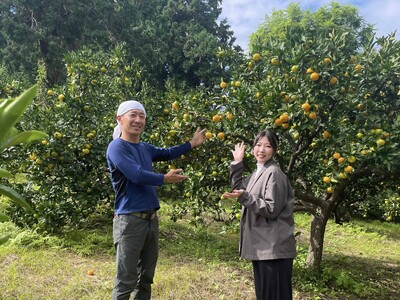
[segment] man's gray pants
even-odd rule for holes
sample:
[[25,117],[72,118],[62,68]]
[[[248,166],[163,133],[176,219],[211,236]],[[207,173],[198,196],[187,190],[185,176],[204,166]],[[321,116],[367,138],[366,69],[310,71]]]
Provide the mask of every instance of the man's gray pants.
[[151,285],[153,281],[158,255],[158,218],[150,220],[131,215],[115,215],[113,223],[113,237],[116,250],[116,275],[112,297],[113,300],[121,299],[128,300],[132,292],[135,300],[147,300],[151,299]]

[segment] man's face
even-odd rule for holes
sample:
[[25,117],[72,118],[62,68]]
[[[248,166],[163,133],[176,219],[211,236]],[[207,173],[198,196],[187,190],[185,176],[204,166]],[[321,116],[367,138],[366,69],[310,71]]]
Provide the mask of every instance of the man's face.
[[117,117],[121,124],[122,128],[122,133],[123,133],[134,136],[139,135],[144,131],[144,129],[146,121],[146,117],[143,111],[135,109],[132,109],[123,115]]

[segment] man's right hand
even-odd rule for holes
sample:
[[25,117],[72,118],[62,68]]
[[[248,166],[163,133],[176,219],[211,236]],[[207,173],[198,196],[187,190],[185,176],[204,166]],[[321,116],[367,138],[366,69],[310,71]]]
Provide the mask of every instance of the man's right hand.
[[173,169],[168,172],[168,173],[164,175],[164,182],[167,183],[178,183],[184,180],[188,179],[188,176],[178,174],[184,170],[180,169]]

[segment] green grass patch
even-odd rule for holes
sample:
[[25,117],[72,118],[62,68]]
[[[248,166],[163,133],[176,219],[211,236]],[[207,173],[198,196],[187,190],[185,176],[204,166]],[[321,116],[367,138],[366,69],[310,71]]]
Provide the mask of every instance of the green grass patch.
[[[115,271],[111,219],[104,222],[93,222],[91,227],[79,230],[68,230],[59,235],[45,235],[29,230],[20,230],[10,223],[0,223],[0,233],[11,233],[11,240],[0,248],[0,299],[110,299]],[[341,226],[328,221],[322,267],[318,272],[305,267],[310,216],[296,214],[296,232],[300,232],[298,238],[298,255],[295,260],[293,278],[295,299],[400,299],[400,252],[399,225],[377,222],[354,221]],[[206,226],[192,226],[187,218],[174,222],[169,220],[167,207],[165,203],[160,214],[160,256],[153,288],[153,300],[204,299],[255,299],[254,293],[251,263],[238,257],[238,232],[226,230],[222,223],[211,222]],[[94,270],[94,275],[88,275],[88,270]]]

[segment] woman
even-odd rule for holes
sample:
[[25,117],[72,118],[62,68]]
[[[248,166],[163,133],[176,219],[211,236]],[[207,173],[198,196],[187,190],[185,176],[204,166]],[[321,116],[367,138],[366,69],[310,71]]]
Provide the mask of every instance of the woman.
[[242,207],[239,251],[242,258],[253,261],[254,281],[257,300],[292,300],[292,286],[291,281],[293,265],[293,259],[296,254],[296,248],[294,234],[294,223],[293,212],[294,198],[292,189],[288,178],[278,166],[273,158],[278,149],[278,138],[274,132],[266,130],[259,133],[255,138],[252,152],[257,162],[257,170],[248,177],[243,178],[243,159],[245,152],[245,146],[243,142],[236,145],[232,152],[234,160],[230,167],[230,183],[233,191],[222,195],[227,198],[237,198]]

